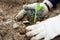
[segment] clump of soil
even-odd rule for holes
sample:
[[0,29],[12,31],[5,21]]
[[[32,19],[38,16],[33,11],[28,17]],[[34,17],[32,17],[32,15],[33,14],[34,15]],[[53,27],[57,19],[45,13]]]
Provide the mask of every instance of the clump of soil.
[[[37,1],[35,0],[25,0],[22,2],[22,0],[18,3],[12,2],[7,2],[9,1],[5,2],[5,1],[0,2],[0,40],[29,40],[31,38],[26,37],[25,32],[26,34],[26,28],[25,30],[26,26],[26,25],[21,22],[23,21],[16,22],[18,21],[13,20],[13,19],[18,13],[22,8],[22,5],[30,3],[33,3]],[[59,15],[60,11],[59,13],[60,9],[56,9],[56,10],[50,13],[49,12],[47,16],[46,14],[47,18],[42,18],[42,20],[44,20],[50,17],[52,17],[56,15],[57,15],[57,12]],[[26,17],[25,17],[27,20],[29,16],[30,19],[28,20],[32,22],[30,16],[26,15],[28,16]],[[58,8],[60,7],[59,5]],[[22,3],[20,3],[21,1]],[[54,14],[54,15],[53,16],[53,14]],[[24,20],[24,17],[23,19]],[[27,23],[27,25],[28,25],[28,24]],[[29,25],[30,25],[30,24],[29,23]],[[58,40],[59,40],[59,39],[58,38]]]
[[[26,33],[25,26],[23,23],[14,21],[15,20],[8,19],[4,21],[1,22],[3,23],[0,23],[0,40],[24,40],[28,40],[28,39],[25,34]],[[3,20],[3,19],[2,18],[2,20]],[[17,25],[18,25],[18,26],[17,27]],[[16,26],[16,27],[15,28],[15,26]],[[23,38],[24,39],[22,39],[22,38]]]
[[[22,22],[17,22],[14,20],[13,19],[16,14],[20,11],[21,7],[19,4],[12,3],[8,3],[0,2],[0,40],[28,40],[28,39],[25,34],[26,33],[25,26]],[[14,27],[16,26],[12,26],[16,23],[18,25],[15,29]]]

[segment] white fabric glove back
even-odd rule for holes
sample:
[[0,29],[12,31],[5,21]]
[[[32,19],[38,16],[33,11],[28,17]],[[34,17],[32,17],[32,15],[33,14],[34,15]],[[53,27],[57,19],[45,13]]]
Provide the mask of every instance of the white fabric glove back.
[[[48,8],[44,3],[40,3],[40,5],[44,7],[43,12],[39,14],[43,14],[41,15],[39,15],[43,17],[45,15],[49,12]],[[37,3],[33,3],[33,4],[24,5],[23,8],[26,9],[33,10],[34,9],[35,10]],[[41,12],[41,11],[40,10],[40,12]]]
[[[60,35],[60,15],[57,16],[52,18],[50,18],[46,20],[36,24],[31,26],[26,27],[27,31],[28,30],[30,31],[25,34],[28,36],[33,36],[31,39],[32,40],[38,40],[44,37],[45,39],[43,40],[50,40],[57,36],[58,35]],[[36,36],[34,36],[34,35],[35,35]]]
[[[34,9],[35,10],[37,3],[33,3],[33,4],[24,5],[23,8],[23,10],[20,11],[16,17],[18,19],[22,18],[24,15],[25,14],[27,13],[27,10],[24,9],[32,10]],[[49,11],[47,7],[44,3],[40,3],[40,5],[44,7],[44,9],[42,13],[38,13],[42,15],[39,15],[42,17],[46,15]],[[40,10],[40,12],[41,12],[41,11]]]

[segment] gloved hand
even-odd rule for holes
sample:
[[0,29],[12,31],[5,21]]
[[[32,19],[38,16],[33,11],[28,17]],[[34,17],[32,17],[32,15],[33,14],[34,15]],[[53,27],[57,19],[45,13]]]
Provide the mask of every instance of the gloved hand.
[[[27,11],[30,10],[35,10],[37,3],[33,3],[33,4],[24,5],[23,7],[23,11],[22,9],[15,18],[18,20],[19,19],[23,17],[25,13],[26,14],[28,12],[29,14],[30,11],[29,12]],[[41,11],[37,12],[42,15],[39,16],[43,17],[45,15],[49,12],[48,7],[44,4],[46,3],[40,3],[40,5],[44,7],[44,8],[42,12]]]
[[25,34],[29,37],[32,37],[31,40],[38,40],[44,37],[44,40],[50,40],[57,36],[58,35],[60,35],[60,15],[57,16],[52,18],[46,19],[48,20],[43,21],[31,26],[26,27],[26,29],[30,32],[28,32]]

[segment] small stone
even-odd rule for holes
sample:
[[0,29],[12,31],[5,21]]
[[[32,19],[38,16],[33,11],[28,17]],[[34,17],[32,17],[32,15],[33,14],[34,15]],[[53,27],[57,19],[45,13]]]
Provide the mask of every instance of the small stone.
[[20,26],[16,23],[14,23],[13,26],[14,29]]
[[0,20],[3,20],[5,18],[1,16],[0,15]]
[[3,12],[2,8],[1,10],[0,8],[0,13]]

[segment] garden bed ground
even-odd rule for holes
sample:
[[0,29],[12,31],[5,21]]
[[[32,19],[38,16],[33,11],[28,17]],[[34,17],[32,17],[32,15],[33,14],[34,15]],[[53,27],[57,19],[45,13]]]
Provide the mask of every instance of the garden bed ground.
[[[19,1],[23,3],[18,3],[12,2],[8,3],[10,2],[0,1],[0,40],[29,40],[31,38],[26,37],[25,33],[26,33],[25,27],[28,25],[23,24],[22,21],[16,22],[18,21],[13,20],[14,18],[22,8],[22,5],[36,2],[36,0],[28,0],[24,1],[26,0],[22,1],[23,0]],[[55,10],[47,14],[45,18],[41,18],[40,22],[41,21],[47,19],[47,18],[55,16],[59,14],[60,12],[60,7],[59,9],[60,6],[58,4],[58,8]],[[60,40],[60,37],[56,37],[58,38],[52,39],[55,40]],[[29,21],[31,21],[30,19]],[[24,18],[23,17],[23,19],[24,19]],[[16,29],[16,27],[17,27],[17,28]]]

